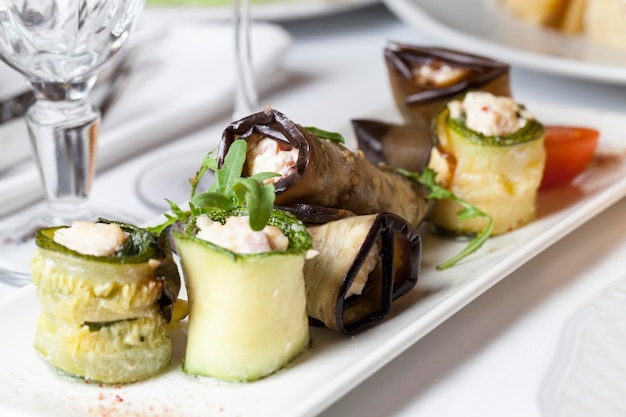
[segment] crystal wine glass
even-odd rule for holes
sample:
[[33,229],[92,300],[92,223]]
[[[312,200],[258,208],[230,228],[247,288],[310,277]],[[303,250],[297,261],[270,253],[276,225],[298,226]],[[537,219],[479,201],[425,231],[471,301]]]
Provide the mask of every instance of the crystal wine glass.
[[[203,158],[208,150],[203,142],[202,148],[198,149],[188,150],[176,156],[167,155],[167,163],[154,163],[151,168],[144,171],[138,180],[137,187],[138,195],[144,203],[158,211],[163,211],[169,209],[165,198],[178,202],[186,200],[189,196],[189,177],[194,173],[193,169],[200,166]],[[251,16],[250,11],[250,0],[232,0],[232,21],[234,33],[235,79],[234,104],[232,118],[236,120],[260,110],[252,65],[250,31]],[[199,189],[207,189],[213,179],[207,172]],[[168,192],[164,192],[164,184],[168,185]]]
[[0,279],[5,282],[20,285],[29,282],[27,259],[32,255],[33,239],[38,228],[67,224],[76,219],[94,220],[100,214],[89,205],[88,198],[94,176],[100,112],[87,101],[87,96],[95,82],[98,69],[123,47],[143,6],[143,0],[13,0],[8,2],[0,2],[0,58],[25,76],[31,86],[37,101],[28,109],[25,119],[46,195],[45,209],[33,218],[24,219],[17,217],[7,218],[0,227],[0,257],[13,260],[12,267],[0,269]]

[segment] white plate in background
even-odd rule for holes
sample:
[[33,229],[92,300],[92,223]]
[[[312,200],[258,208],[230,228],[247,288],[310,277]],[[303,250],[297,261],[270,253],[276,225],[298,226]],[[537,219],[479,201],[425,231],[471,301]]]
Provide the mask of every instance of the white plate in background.
[[626,415],[626,400],[624,384],[626,378],[626,276],[623,276],[587,302],[566,323],[551,365],[540,390],[540,404],[544,417],[622,417]]
[[[490,239],[480,250],[451,269],[436,272],[435,266],[462,249],[466,243],[424,233],[422,268],[416,288],[392,304],[391,314],[373,329],[352,337],[345,337],[323,329],[313,329],[311,348],[286,369],[258,382],[247,384],[220,384],[204,382],[185,376],[180,369],[185,343],[184,327],[173,332],[174,361],[165,374],[145,382],[119,387],[105,387],[79,382],[58,376],[37,355],[32,347],[38,308],[34,286],[29,286],[0,300],[0,334],[6,336],[0,346],[0,386],[7,388],[0,390],[0,414],[16,417],[73,417],[138,415],[149,416],[203,417],[209,415],[224,417],[311,417],[318,414],[473,300],[535,256],[626,195],[626,158],[620,157],[605,159],[592,165],[571,185],[539,193],[539,219],[517,231]],[[601,148],[615,146],[623,152],[622,114],[528,102],[528,108],[547,124],[585,125],[601,130]]]
[[386,5],[402,20],[411,25],[418,31],[444,43],[448,47],[482,55],[527,68],[561,76],[611,83],[626,84],[626,52],[606,47],[580,36],[568,36],[551,29],[534,26],[515,18],[495,0],[383,0]]
[[[380,3],[381,0],[273,0],[259,3],[252,1],[250,6],[251,16],[254,20],[281,22],[315,18],[357,9]],[[173,16],[196,19],[210,20],[222,20],[231,19],[233,12],[231,6],[217,5],[195,6],[165,6],[149,5],[145,8],[153,13],[166,18]]]

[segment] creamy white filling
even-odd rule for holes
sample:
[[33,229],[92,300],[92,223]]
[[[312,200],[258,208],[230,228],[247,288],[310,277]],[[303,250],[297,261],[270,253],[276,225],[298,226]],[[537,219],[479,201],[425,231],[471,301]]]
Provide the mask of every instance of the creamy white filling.
[[357,275],[344,296],[344,300],[353,295],[361,295],[367,283],[370,273],[373,271],[380,259],[380,249],[378,244],[372,248]]
[[471,92],[466,94],[462,101],[454,100],[448,103],[451,118],[457,119],[465,114],[465,123],[468,128],[487,136],[505,136],[514,133],[522,127],[530,120],[534,119],[533,115],[521,107],[511,97],[498,96],[485,92]]
[[299,155],[299,151],[296,147],[289,150],[282,150],[279,145],[278,141],[267,138],[263,138],[256,144],[250,146],[247,153],[248,169],[250,176],[262,172],[274,172],[280,174],[280,177],[274,177],[263,181],[266,183],[273,183],[284,177],[291,175],[295,172],[295,166]]
[[53,240],[57,243],[82,254],[96,256],[111,256],[123,245],[129,235],[117,225],[101,223],[74,221],[70,227],[60,228],[54,232]]
[[289,244],[289,240],[278,227],[269,225],[260,231],[254,231],[249,227],[249,216],[233,217],[228,218],[225,224],[214,221],[205,215],[197,217],[196,224],[199,229],[196,235],[199,238],[213,243],[217,245],[239,254],[250,254],[274,251],[286,250]]
[[459,68],[454,68],[446,64],[438,66],[424,65],[419,66],[415,74],[417,77],[419,82],[423,84],[430,84],[436,86],[448,85],[451,84],[462,77],[467,71]]

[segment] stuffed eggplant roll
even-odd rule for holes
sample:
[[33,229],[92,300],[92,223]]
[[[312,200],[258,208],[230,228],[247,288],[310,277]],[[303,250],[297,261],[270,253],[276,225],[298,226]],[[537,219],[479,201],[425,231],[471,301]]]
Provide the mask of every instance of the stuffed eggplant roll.
[[274,210],[267,225],[261,230],[255,231],[250,228],[247,212],[243,209],[228,211],[215,209],[192,219],[183,231],[172,231],[181,261],[189,298],[188,337],[183,369],[188,374],[238,382],[254,381],[269,375],[280,369],[308,347],[309,333],[303,272],[303,265],[311,247],[311,239],[302,223],[288,213]]
[[441,105],[458,95],[469,90],[487,91],[500,96],[510,96],[509,66],[505,64],[483,57],[443,48],[420,47],[395,42],[391,42],[385,47],[384,56],[391,88],[397,107],[408,123],[423,126],[429,126],[433,117]]
[[343,217],[321,224],[312,224],[325,218],[329,209],[297,206],[288,208],[307,223],[307,230],[312,237],[312,245],[319,251],[318,255],[306,261],[304,267],[307,302],[307,313],[314,323],[320,323],[331,329],[350,335],[371,327],[386,316],[390,310],[392,301],[405,294],[413,288],[417,282],[421,259],[421,240],[417,229],[398,216],[388,213]]
[[[438,181],[459,197],[490,215],[493,220],[493,234],[501,234],[523,226],[535,218],[537,193],[543,173],[546,156],[544,146],[544,127],[525,108],[508,97],[500,97],[484,92],[471,92],[445,105],[433,122],[437,143],[431,155],[430,165],[438,174]],[[461,206],[451,200],[442,200],[437,203],[430,216],[435,225],[443,229],[457,233],[473,233],[484,229],[486,220],[481,217],[460,221],[457,216]]]
[[379,121],[363,119],[352,120],[352,123],[359,149],[363,152],[367,159],[377,164],[383,163],[391,167],[403,169],[414,172],[421,172],[428,164],[432,147],[432,132],[430,126],[397,125]]
[[276,195],[275,203],[279,205],[297,203],[309,204],[348,210],[356,214],[370,214],[382,212],[389,212],[401,216],[415,226],[422,221],[427,209],[426,191],[421,185],[386,167],[376,165],[366,159],[362,152],[353,152],[334,140],[322,138],[311,131],[293,122],[280,112],[269,108],[235,122],[224,131],[219,151],[220,164],[235,139],[244,139],[249,144],[244,175],[253,175],[260,172],[278,172],[281,176],[273,178]]
[[171,343],[166,330],[180,286],[180,279],[166,239],[130,225],[102,221],[96,222],[75,222],[71,225],[40,230],[36,237],[37,248],[31,263],[32,276],[42,310],[36,330],[35,347],[44,358],[61,371],[87,380],[109,384],[129,383],[154,376],[170,364],[171,356]]

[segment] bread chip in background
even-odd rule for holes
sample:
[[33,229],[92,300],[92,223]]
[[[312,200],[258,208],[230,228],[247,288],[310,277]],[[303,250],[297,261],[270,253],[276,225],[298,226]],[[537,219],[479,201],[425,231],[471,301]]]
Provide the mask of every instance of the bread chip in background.
[[587,4],[584,19],[584,29],[587,36],[594,41],[615,48],[626,49],[626,16],[625,7],[621,0],[587,0]]
[[501,0],[502,4],[516,17],[531,24],[552,28],[566,34],[583,36],[596,43],[615,48],[626,50],[626,0]]
[[569,34],[574,34],[582,32],[584,29],[584,21],[586,8],[588,0],[569,0],[567,5],[564,10],[564,14],[560,23],[560,30]]
[[569,2],[569,0],[503,0],[503,4],[515,15],[521,19],[534,24],[551,27],[559,29]]

